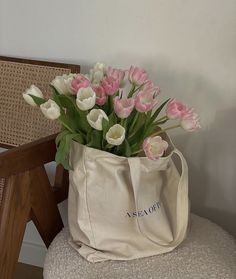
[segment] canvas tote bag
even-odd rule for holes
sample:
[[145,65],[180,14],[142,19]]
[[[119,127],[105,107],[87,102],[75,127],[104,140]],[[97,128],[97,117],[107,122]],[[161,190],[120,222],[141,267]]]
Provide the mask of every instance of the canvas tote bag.
[[[70,182],[68,206],[68,217],[70,236],[69,243],[85,258],[91,262],[96,262],[108,260],[128,260],[155,255],[171,251],[183,241],[187,233],[189,211],[188,206],[188,170],[186,162],[182,154],[169,142],[167,156],[154,161],[144,157],[133,157],[129,158],[117,156],[113,154],[92,148],[73,142],[70,158],[73,169],[70,173]],[[179,174],[172,160],[174,153],[178,156],[181,162],[182,168],[181,174]]]

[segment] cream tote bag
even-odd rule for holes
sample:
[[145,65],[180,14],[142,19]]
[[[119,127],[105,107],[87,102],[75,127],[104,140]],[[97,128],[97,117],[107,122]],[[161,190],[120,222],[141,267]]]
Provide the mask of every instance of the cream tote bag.
[[[188,170],[186,162],[182,154],[170,142],[167,156],[154,161],[144,157],[134,157],[128,158],[120,157],[110,153],[95,149],[73,142],[70,158],[73,169],[70,173],[70,184],[68,206],[68,213],[69,227],[71,236],[68,242],[85,258],[91,262],[96,262],[108,260],[128,260],[155,255],[171,251],[183,241],[187,233],[189,211],[188,204]],[[179,174],[172,160],[174,153],[179,157],[183,171]]]

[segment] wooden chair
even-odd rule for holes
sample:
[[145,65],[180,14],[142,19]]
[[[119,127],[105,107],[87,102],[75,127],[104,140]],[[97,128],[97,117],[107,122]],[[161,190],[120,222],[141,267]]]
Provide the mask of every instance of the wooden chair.
[[9,279],[13,278],[15,268],[21,246],[26,225],[28,221],[32,220],[40,234],[47,248],[58,232],[62,229],[63,224],[56,204],[67,198],[68,186],[68,173],[64,171],[62,167],[58,167],[56,172],[55,185],[51,187],[43,164],[54,161],[56,149],[55,142],[56,133],[61,129],[55,122],[46,119],[39,110],[26,104],[22,97],[22,93],[33,83],[49,96],[50,92],[49,85],[50,81],[57,75],[67,74],[71,72],[78,73],[81,66],[67,64],[46,62],[12,58],[0,56],[0,147],[10,149],[0,154],[0,269],[0,279]]

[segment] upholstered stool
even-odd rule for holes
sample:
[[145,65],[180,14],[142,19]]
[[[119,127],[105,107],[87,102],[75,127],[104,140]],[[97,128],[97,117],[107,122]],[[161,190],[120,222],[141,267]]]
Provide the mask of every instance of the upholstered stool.
[[68,229],[65,229],[57,235],[50,247],[47,254],[44,267],[44,279],[132,279],[188,279],[236,279],[236,246],[235,239],[218,226],[210,221],[192,214],[191,219],[191,228],[187,239],[176,249],[172,252],[152,257],[129,261],[108,261],[100,263],[89,263],[78,254],[68,243],[68,238],[69,234]]

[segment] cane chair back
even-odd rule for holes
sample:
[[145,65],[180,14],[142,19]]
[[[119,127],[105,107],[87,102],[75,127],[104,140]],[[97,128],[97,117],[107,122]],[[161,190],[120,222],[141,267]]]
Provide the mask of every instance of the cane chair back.
[[[38,139],[55,133],[60,130],[60,126],[54,121],[49,120],[44,117],[39,109],[26,104],[22,96],[22,93],[33,84],[41,89],[45,97],[51,97],[51,90],[49,84],[55,77],[60,75],[79,72],[80,68],[78,65],[65,64],[39,61],[14,58],[0,56],[0,147],[15,147]],[[4,183],[4,179],[0,177],[0,207],[1,205]]]
[[54,77],[59,75],[68,74],[72,71],[76,71],[80,70],[73,65],[34,61],[18,59],[11,59],[4,57],[0,57],[0,139],[0,144],[11,146],[18,146],[22,144],[27,143],[59,131],[60,129],[59,125],[54,121],[49,120],[44,117],[39,109],[30,106],[26,104],[22,97],[22,93],[33,84],[40,88],[47,98],[50,96],[51,92],[49,84],[54,78]]

